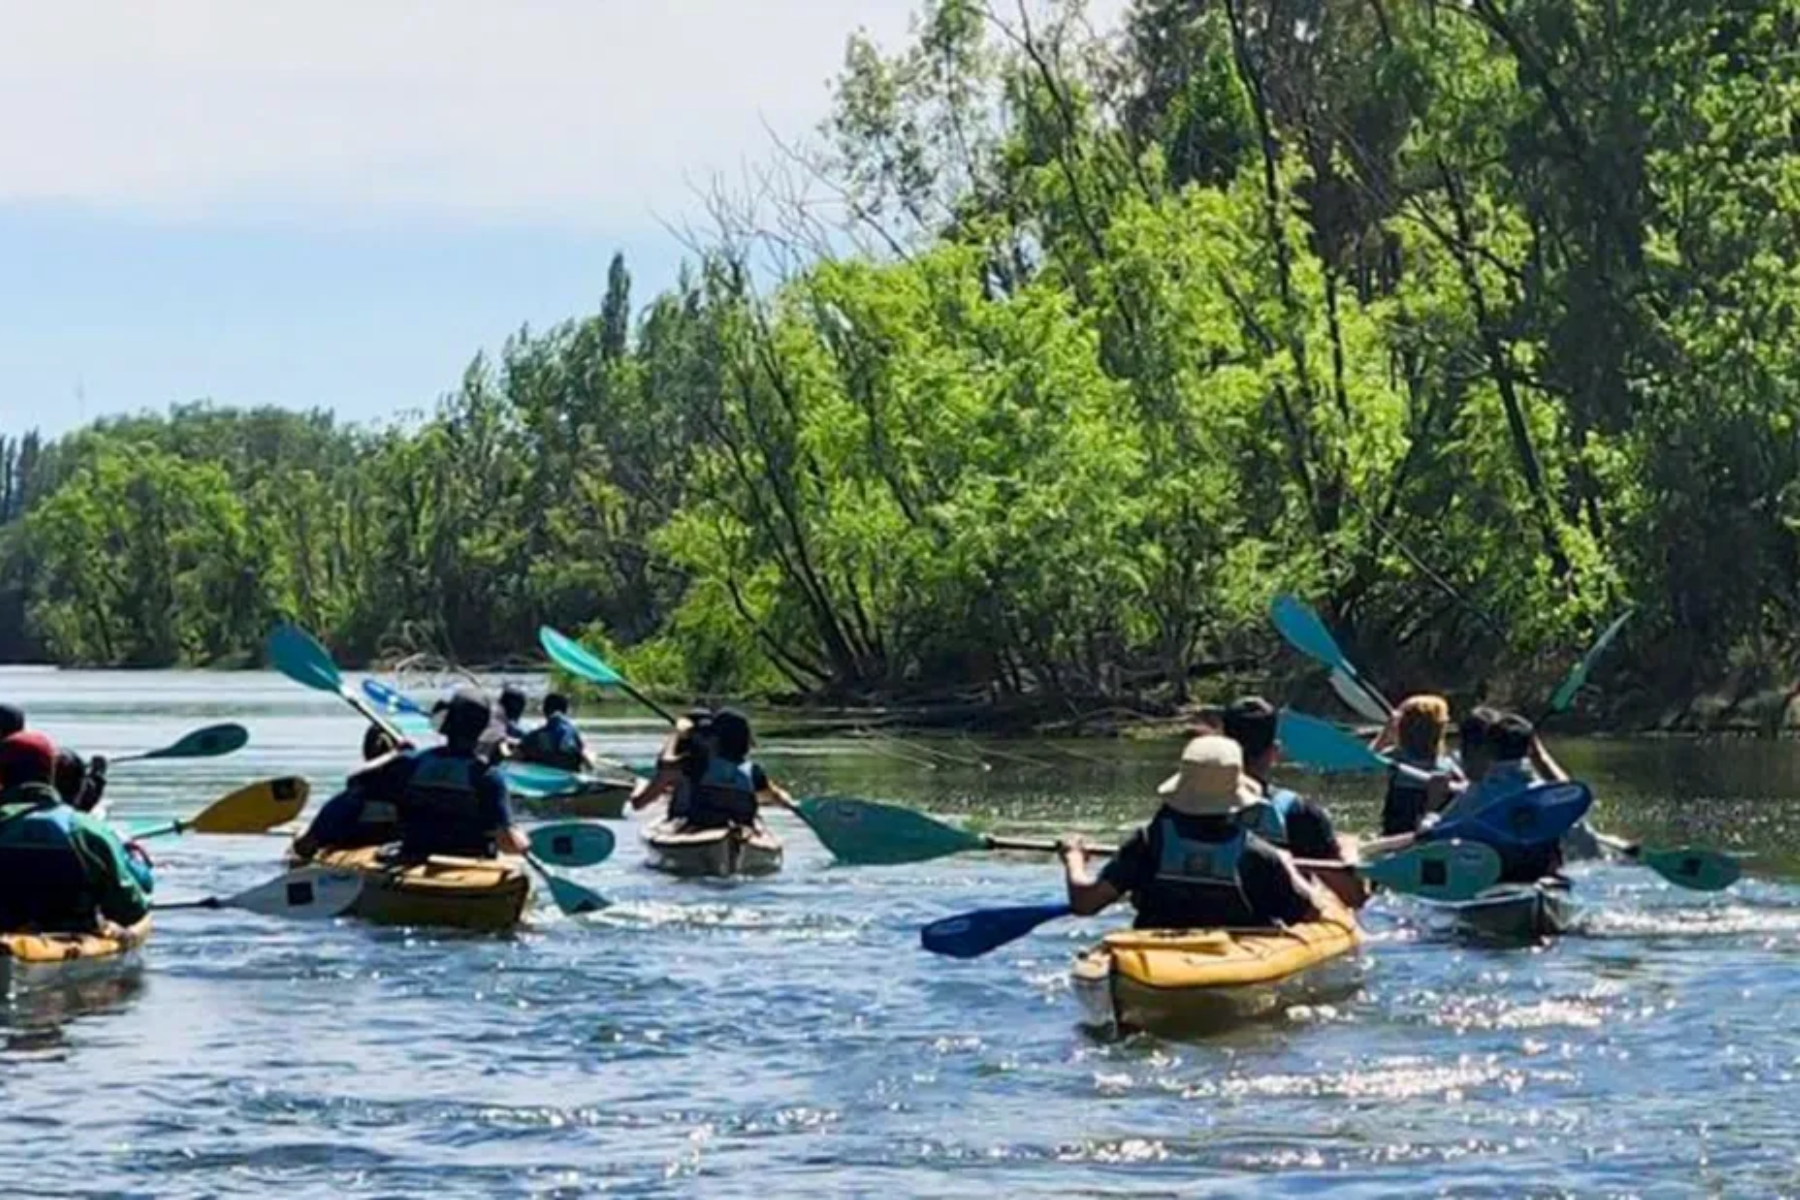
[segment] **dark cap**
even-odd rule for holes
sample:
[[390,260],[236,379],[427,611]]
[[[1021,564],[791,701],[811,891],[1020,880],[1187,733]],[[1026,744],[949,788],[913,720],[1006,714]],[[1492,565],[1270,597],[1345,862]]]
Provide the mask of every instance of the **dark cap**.
[[455,745],[470,745],[482,738],[493,721],[493,709],[486,696],[477,690],[470,688],[456,690],[443,707],[443,714],[439,728],[446,741]]
[[510,719],[516,720],[525,713],[527,698],[523,690],[513,684],[507,684],[501,688],[499,696],[499,705],[502,712]]
[[1269,701],[1259,696],[1245,696],[1235,700],[1225,708],[1222,717],[1222,728],[1225,735],[1238,742],[1247,763],[1262,756],[1276,740],[1278,724],[1278,711]]
[[0,704],[0,739],[25,729],[26,723],[26,716],[23,710],[17,706],[9,704]]

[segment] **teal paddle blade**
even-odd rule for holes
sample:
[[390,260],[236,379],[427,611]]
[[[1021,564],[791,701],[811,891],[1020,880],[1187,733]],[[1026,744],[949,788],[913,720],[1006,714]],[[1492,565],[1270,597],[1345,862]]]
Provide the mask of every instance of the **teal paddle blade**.
[[1284,757],[1324,773],[1381,771],[1389,762],[1358,738],[1321,719],[1283,708],[1279,716],[1278,734]]
[[603,825],[586,822],[563,822],[536,827],[530,834],[531,851],[546,863],[565,868],[578,868],[596,865],[611,857],[616,843],[613,833]]
[[599,685],[622,685],[625,681],[614,669],[580,643],[548,626],[542,626],[539,631],[540,644],[552,661],[571,674]]
[[1066,903],[979,910],[938,920],[921,929],[921,946],[930,952],[959,959],[975,958],[1026,935],[1046,922],[1070,915],[1070,906]]
[[1270,612],[1272,622],[1279,633],[1300,652],[1327,666],[1353,676],[1355,672],[1341,648],[1312,607],[1292,594],[1282,594],[1273,601]]
[[310,634],[290,623],[281,623],[271,634],[265,643],[265,651],[271,665],[278,671],[303,686],[326,692],[342,692],[343,678],[326,651]]
[[811,798],[795,802],[798,814],[835,858],[842,863],[864,865],[888,865],[921,862],[957,853],[987,848],[984,838],[908,809],[893,805],[848,798]]
[[1578,663],[1573,667],[1553,694],[1548,707],[1551,714],[1565,712],[1572,704],[1578,691],[1585,683],[1599,659],[1616,638],[1633,613],[1628,610],[1616,619],[1604,632]]
[[532,798],[546,798],[574,793],[583,789],[587,781],[582,775],[540,764],[508,761],[499,768],[510,790]]
[[548,870],[535,853],[527,853],[525,857],[527,862],[545,882],[549,889],[554,902],[565,915],[576,916],[599,912],[610,906],[610,902],[598,893],[555,874]]
[[1741,862],[1733,856],[1703,848],[1685,848],[1641,851],[1635,856],[1638,861],[1666,880],[1680,887],[1701,892],[1721,891],[1729,888],[1742,876]]
[[1359,874],[1393,891],[1443,901],[1467,900],[1499,882],[1503,869],[1502,861],[1493,848],[1483,843],[1449,840],[1420,843],[1402,852],[1376,859],[1359,866]]
[[248,744],[250,734],[241,724],[227,723],[212,726],[190,732],[171,745],[139,755],[126,756],[116,761],[124,761],[128,758],[142,760],[203,758],[218,757],[230,754]]

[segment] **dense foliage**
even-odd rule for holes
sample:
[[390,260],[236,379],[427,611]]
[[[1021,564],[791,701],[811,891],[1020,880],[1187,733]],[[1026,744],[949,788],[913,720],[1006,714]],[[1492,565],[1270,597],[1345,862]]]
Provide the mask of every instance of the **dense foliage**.
[[1320,601],[1391,681],[1467,683],[1508,664],[1541,670],[1627,603],[1640,609],[1613,680],[1665,698],[1787,664],[1800,604],[1800,74],[1795,0],[1138,0],[1121,30],[1094,31],[1068,3],[1008,10],[934,0],[897,53],[853,39],[823,137],[786,158],[786,187],[719,210],[715,241],[680,285],[635,314],[617,262],[599,315],[511,342],[426,418],[382,431],[336,429],[326,417],[194,408],[95,426],[53,445],[9,444],[0,458],[6,648],[71,661],[150,663],[245,659],[275,614],[292,613],[355,658],[427,646],[472,661],[528,651],[538,621],[592,628],[649,678],[691,690],[886,696],[913,691],[1080,702],[1181,698],[1205,669],[1267,653],[1266,600],[1290,587]]

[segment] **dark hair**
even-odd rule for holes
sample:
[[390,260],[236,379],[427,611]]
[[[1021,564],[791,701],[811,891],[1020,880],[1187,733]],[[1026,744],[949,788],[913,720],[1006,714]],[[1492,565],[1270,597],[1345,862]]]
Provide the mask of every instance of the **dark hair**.
[[733,709],[722,709],[713,716],[710,725],[710,732],[713,743],[721,757],[733,762],[741,762],[748,757],[752,742],[752,734],[749,719],[742,713]]
[[1239,744],[1247,763],[1260,757],[1275,743],[1278,724],[1278,712],[1270,702],[1259,696],[1247,696],[1235,700],[1224,709],[1222,722],[1224,734]]
[[1467,713],[1459,725],[1459,738],[1462,751],[1465,755],[1472,750],[1487,749],[1491,744],[1496,726],[1503,717],[1497,709],[1485,706],[1478,706]]
[[87,776],[86,764],[78,754],[66,749],[58,749],[53,768],[53,786],[66,805],[76,806],[82,795]]
[[23,710],[15,705],[7,704],[0,704],[0,739],[21,731],[26,727],[26,716]]
[[365,762],[380,758],[396,749],[399,744],[392,735],[378,725],[371,724],[366,728],[362,742],[362,756]]
[[459,689],[448,701],[440,730],[446,742],[453,746],[468,747],[478,742],[487,731],[493,721],[493,709],[484,695],[472,689]]
[[568,697],[560,693],[552,692],[546,694],[542,701],[542,711],[546,717],[558,714],[566,714],[570,709],[570,702]]
[[1503,715],[1495,722],[1490,735],[1496,758],[1501,761],[1524,759],[1530,755],[1535,729],[1531,721],[1519,714],[1510,712]]
[[502,688],[499,698],[500,709],[507,719],[517,721],[525,712],[527,700],[524,692],[514,685],[508,684]]

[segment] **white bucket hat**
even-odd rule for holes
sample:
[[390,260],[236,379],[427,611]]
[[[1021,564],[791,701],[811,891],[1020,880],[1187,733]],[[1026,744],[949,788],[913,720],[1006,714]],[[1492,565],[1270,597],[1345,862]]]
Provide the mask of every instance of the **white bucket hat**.
[[1166,804],[1177,812],[1197,816],[1228,814],[1264,799],[1256,782],[1243,774],[1243,750],[1234,739],[1216,734],[1193,738],[1183,749],[1179,771],[1160,784],[1158,791]]

